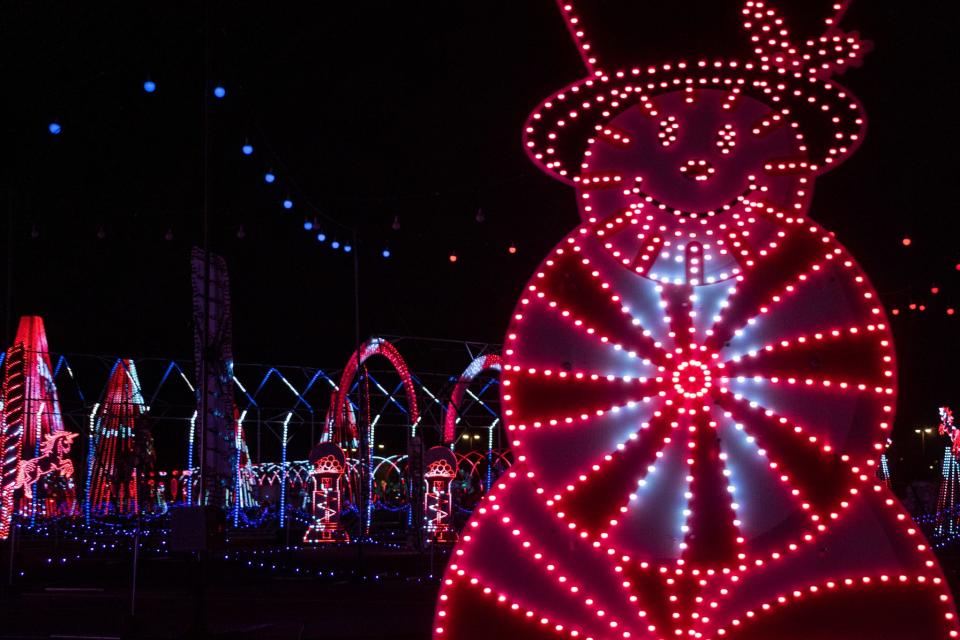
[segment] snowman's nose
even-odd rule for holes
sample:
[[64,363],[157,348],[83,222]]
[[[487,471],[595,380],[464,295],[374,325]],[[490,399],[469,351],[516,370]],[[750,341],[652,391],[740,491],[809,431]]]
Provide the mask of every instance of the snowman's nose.
[[690,159],[681,165],[679,169],[682,174],[689,179],[701,182],[708,180],[715,174],[716,170],[709,161],[701,159]]

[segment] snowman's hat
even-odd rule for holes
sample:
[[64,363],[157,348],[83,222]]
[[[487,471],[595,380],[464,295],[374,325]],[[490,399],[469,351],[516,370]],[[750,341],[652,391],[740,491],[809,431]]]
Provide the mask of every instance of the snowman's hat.
[[843,161],[861,144],[866,122],[860,104],[847,90],[830,79],[850,66],[858,66],[870,46],[855,33],[843,33],[837,26],[851,0],[841,0],[832,5],[821,35],[795,43],[783,17],[764,0],[747,0],[742,7],[742,21],[753,52],[748,59],[682,61],[650,65],[629,64],[605,54],[595,44],[586,24],[601,26],[619,17],[588,13],[611,5],[595,2],[590,6],[580,0],[558,0],[558,5],[589,75],[543,100],[526,120],[523,143],[532,160],[550,175],[572,184],[578,182],[585,147],[599,136],[614,144],[629,142],[607,123],[619,113],[630,108],[641,108],[656,117],[654,96],[665,91],[719,89],[748,96],[769,104],[772,109],[767,128],[794,122],[805,140],[809,167],[814,174],[824,172]]

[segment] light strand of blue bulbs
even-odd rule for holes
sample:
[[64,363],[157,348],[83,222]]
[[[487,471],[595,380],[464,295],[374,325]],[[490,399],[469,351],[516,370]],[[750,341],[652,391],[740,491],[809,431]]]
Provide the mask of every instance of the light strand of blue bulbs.
[[[341,249],[344,253],[351,253],[354,247],[348,243],[342,243],[333,238],[328,245],[335,250]],[[155,93],[159,87],[153,79],[146,79],[142,85],[144,92],[151,94]],[[62,125],[58,121],[53,121],[48,124],[48,130],[51,135],[57,136],[62,133]],[[249,141],[245,141],[241,148],[241,153],[249,158],[255,154],[255,148]],[[226,97],[227,91],[223,85],[218,84],[212,90],[213,96],[219,100]],[[264,182],[268,184],[277,184],[277,175],[271,170],[267,170],[263,176]],[[280,201],[282,208],[287,211],[294,209],[294,202],[289,196]],[[303,224],[304,231],[313,231],[317,226],[316,220],[306,219]],[[325,232],[318,232],[315,237],[319,243],[326,243],[329,237]],[[393,252],[386,246],[380,251],[380,256],[385,259],[390,258]]]
[[[329,244],[330,248],[337,250],[341,250],[345,253],[351,253],[354,247],[349,243],[342,243],[336,239],[332,239]],[[253,156],[255,150],[253,145],[249,142],[245,142],[241,147],[241,151],[244,156]],[[268,184],[275,184],[277,181],[277,175],[271,170],[264,172],[264,182]],[[304,221],[303,226],[304,230],[309,232],[315,230],[318,225],[316,219],[312,220],[308,218]],[[284,210],[291,210],[294,208],[294,201],[288,197],[280,201]],[[216,86],[213,91],[215,97],[222,98],[226,96],[226,89],[221,86]],[[315,235],[317,241],[321,243],[326,243],[329,238],[327,234],[321,231]],[[386,260],[392,256],[392,252],[387,246],[381,250],[380,256]]]

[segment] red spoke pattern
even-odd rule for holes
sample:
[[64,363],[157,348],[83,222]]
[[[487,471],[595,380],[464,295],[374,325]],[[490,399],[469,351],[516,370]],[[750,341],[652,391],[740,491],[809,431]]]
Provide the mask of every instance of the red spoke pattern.
[[751,319],[763,313],[772,296],[794,283],[801,274],[824,258],[834,247],[827,248],[830,238],[826,233],[814,227],[790,234],[782,240],[778,247],[747,274],[738,277],[739,281],[720,322],[714,327],[714,332],[707,344],[711,348],[719,348],[734,335],[734,331],[748,324]]
[[888,386],[894,374],[887,359],[889,343],[883,334],[877,334],[886,327],[870,323],[866,328],[852,327],[816,333],[812,337],[800,336],[790,340],[785,339],[775,344],[767,344],[744,358],[737,358],[726,363],[726,375],[731,377],[742,376],[749,377],[760,376],[776,383],[835,386],[842,390],[853,389],[891,395],[894,390]]
[[691,475],[689,513],[685,542],[686,552],[685,556],[690,562],[700,566],[706,565],[727,566],[739,558],[743,542],[732,494],[732,486],[727,482],[723,455],[720,450],[716,421],[710,420],[709,407],[705,406],[694,416],[695,426],[691,426],[692,436],[688,459]]
[[770,411],[752,407],[746,401],[721,392],[716,398],[717,404],[729,412],[732,418],[748,426],[747,431],[768,454],[771,470],[782,481],[791,485],[796,495],[803,500],[801,505],[804,510],[812,510],[816,513],[823,513],[836,506],[842,498],[844,488],[852,486],[855,480],[847,465],[843,463],[831,444],[819,442],[816,436],[806,436],[801,428],[790,424]]
[[[518,430],[584,421],[612,410],[640,402],[657,395],[664,385],[658,380],[592,373],[526,369],[510,365],[508,369],[512,374],[507,381],[511,398],[510,408],[505,411]],[[545,406],[550,407],[547,412],[541,410]]]
[[[717,283],[718,294],[701,294],[702,287],[658,283],[656,296],[639,295],[625,278],[623,261],[610,254],[602,235],[630,225],[622,212],[614,222],[580,228],[548,259],[533,280],[525,306],[548,305],[574,328],[563,343],[552,343],[554,359],[576,361],[580,342],[620,354],[636,348],[638,357],[656,366],[642,378],[609,370],[544,374],[537,366],[527,366],[524,353],[547,338],[519,312],[513,320],[505,351],[504,408],[518,460],[529,463],[545,499],[569,529],[600,547],[662,564],[666,548],[688,566],[736,567],[776,552],[835,521],[848,503],[858,469],[873,463],[871,458],[891,415],[895,378],[889,330],[866,281],[831,235],[809,222],[782,227],[771,247],[756,249],[754,263],[730,284]],[[734,486],[717,419],[732,420],[753,445],[764,464],[751,470],[751,483]],[[831,305],[823,294],[844,296],[835,302],[845,313],[842,325],[823,328],[823,318],[787,327],[780,333],[765,320],[783,304]],[[790,496],[791,505],[780,526],[745,523],[736,508],[738,501],[779,492]],[[672,447],[682,447],[684,471],[667,464],[663,483],[685,486],[683,502],[656,488],[655,494],[669,512],[655,517],[649,511],[647,475],[656,486],[658,463]],[[626,409],[651,400],[666,400],[659,414],[638,422]],[[658,530],[675,541],[653,551],[641,530],[652,525]],[[838,401],[850,407],[833,415],[801,411],[803,407]],[[528,438],[525,434],[551,428],[566,429],[556,451],[550,437]],[[591,432],[591,423],[610,420],[603,447]],[[650,329],[635,319],[659,317],[663,327]],[[829,278],[818,277],[826,262],[839,265]],[[572,462],[579,445],[592,457]],[[851,419],[862,421],[854,438],[849,435]],[[728,354],[727,343],[736,335],[739,347]],[[563,474],[545,471],[557,464],[567,470]],[[839,288],[832,283],[840,276],[848,284]],[[755,474],[763,467],[767,474],[762,480]]]
[[649,473],[649,469],[662,454],[663,449],[670,444],[676,428],[676,407],[669,407],[665,410],[658,412],[649,423],[642,424],[636,439],[630,439],[622,448],[606,455],[592,466],[590,473],[580,475],[577,483],[568,485],[564,494],[554,496],[553,505],[567,522],[585,530],[595,532],[616,525],[616,517],[627,508],[624,496],[630,496]]
[[585,324],[583,319],[590,318],[592,324],[583,327],[588,335],[596,334],[601,341],[622,349],[635,350],[642,356],[657,362],[663,359],[663,352],[656,342],[639,331],[628,313],[621,308],[619,293],[609,292],[610,285],[600,280],[600,273],[591,267],[589,259],[579,255],[575,245],[571,250],[558,249],[554,258],[548,260],[528,288],[532,296],[544,299],[548,305],[557,308],[562,315],[569,317],[580,327]]

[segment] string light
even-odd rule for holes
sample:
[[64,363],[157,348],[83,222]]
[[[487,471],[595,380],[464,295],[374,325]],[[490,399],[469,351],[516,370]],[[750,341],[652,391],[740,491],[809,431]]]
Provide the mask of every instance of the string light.
[[143,84],[143,88],[146,93],[152,93],[156,91],[157,87],[156,83],[151,80],[146,80]]
[[264,180],[266,183],[271,184],[275,182],[276,178],[276,176],[271,172],[267,172],[264,176]]
[[381,253],[382,258],[388,258],[391,256],[391,252],[388,248],[384,248]]
[[[61,133],[62,129],[60,124],[56,122],[51,122],[48,126],[48,130],[51,134],[55,135],[59,135]],[[957,266],[960,268],[960,265]]]
[[283,208],[289,210],[293,208],[293,201],[289,199],[284,199],[282,203]]
[[453,253],[451,253],[448,258],[450,263],[456,263],[458,259],[457,255]]
[[247,143],[247,144],[242,145],[241,150],[243,154],[248,156],[252,155],[254,151],[254,147],[251,144]]
[[213,90],[213,95],[218,99],[223,99],[226,95],[226,89],[221,86],[216,86]]

